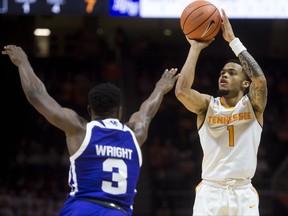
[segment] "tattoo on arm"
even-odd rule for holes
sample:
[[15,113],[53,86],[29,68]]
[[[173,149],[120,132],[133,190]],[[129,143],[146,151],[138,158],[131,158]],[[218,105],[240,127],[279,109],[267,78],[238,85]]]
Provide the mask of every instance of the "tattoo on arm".
[[[252,99],[252,103],[257,107],[255,108],[263,111],[266,105],[267,101],[267,91],[266,80],[263,72],[261,68],[256,61],[247,51],[244,51],[240,53],[238,57],[240,61],[245,72],[252,81],[250,88],[249,94],[251,99]],[[265,82],[261,81],[265,80]]]
[[264,74],[261,68],[256,61],[247,51],[244,51],[240,53],[238,57],[242,65],[244,70],[251,80],[254,77],[264,76]]

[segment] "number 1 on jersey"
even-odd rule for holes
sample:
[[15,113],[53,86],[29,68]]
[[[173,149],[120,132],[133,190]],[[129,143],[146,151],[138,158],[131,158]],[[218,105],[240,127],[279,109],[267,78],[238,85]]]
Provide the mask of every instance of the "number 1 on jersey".
[[232,146],[230,147],[234,146],[234,126],[233,125],[229,125],[228,127],[227,125],[227,129],[229,134],[229,146]]

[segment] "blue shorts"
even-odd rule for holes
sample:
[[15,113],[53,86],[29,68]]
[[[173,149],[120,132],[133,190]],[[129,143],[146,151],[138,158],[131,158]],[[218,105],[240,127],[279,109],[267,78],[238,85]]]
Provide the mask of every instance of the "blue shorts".
[[65,203],[63,208],[59,212],[58,216],[96,216],[94,215],[101,216],[131,216],[133,212],[127,212],[127,214],[123,213],[122,211],[110,208],[105,207],[98,204],[83,200],[77,200],[74,198],[69,198]]

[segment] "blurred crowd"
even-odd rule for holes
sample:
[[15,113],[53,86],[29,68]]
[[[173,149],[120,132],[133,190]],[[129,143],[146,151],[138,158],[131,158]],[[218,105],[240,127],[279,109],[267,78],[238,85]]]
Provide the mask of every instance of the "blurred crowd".
[[[125,122],[131,113],[137,110],[140,104],[150,93],[159,77],[166,68],[176,67],[180,70],[188,50],[188,45],[183,47],[163,46],[160,41],[152,41],[146,36],[131,44],[120,27],[113,37],[106,40],[97,37],[87,38],[89,34],[82,34],[74,37],[75,44],[66,47],[67,56],[61,57],[37,58],[32,55],[28,57],[36,72],[46,85],[48,91],[61,105],[76,109],[85,118],[89,119],[86,109],[88,90],[93,86],[104,81],[111,81],[116,83],[123,89],[124,97],[124,113],[123,122]],[[4,108],[7,122],[4,134],[7,138],[2,145],[0,187],[0,215],[7,216],[55,216],[62,205],[69,190],[67,183],[68,179],[69,159],[65,144],[65,137],[62,132],[52,126],[28,104],[22,91],[15,67],[11,66],[9,60],[5,60],[1,68],[5,74],[3,83],[7,92],[12,92],[5,98],[6,104],[14,102],[13,107],[8,106]],[[142,171],[138,189],[139,197],[144,190],[148,195],[145,200],[135,198],[135,216],[185,216],[191,214],[194,196],[194,189],[200,180],[202,152],[197,131],[195,115],[190,112],[179,103],[173,91],[168,93],[149,130],[149,137],[142,149],[144,158],[144,167]],[[254,181],[255,187],[259,190],[260,200],[260,211],[265,215],[281,215],[276,212],[288,212],[288,188],[283,186],[284,196],[276,196],[272,183],[281,184],[275,176],[284,162],[288,154],[288,59],[268,59],[255,57],[267,77],[269,91],[268,102],[266,110],[262,139],[258,154],[258,164]],[[227,58],[213,55],[200,57],[197,67],[197,73],[194,87],[200,91],[216,96],[217,80],[219,73]],[[143,202],[148,203],[149,209],[140,209]],[[284,167],[284,174],[288,168]]]

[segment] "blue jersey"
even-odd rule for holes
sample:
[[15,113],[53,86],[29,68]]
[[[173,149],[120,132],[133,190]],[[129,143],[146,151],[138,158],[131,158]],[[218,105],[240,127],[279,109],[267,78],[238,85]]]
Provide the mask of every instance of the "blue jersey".
[[99,200],[113,203],[121,207],[130,215],[132,215],[132,208],[136,191],[136,187],[140,172],[140,168],[142,164],[142,156],[140,148],[132,130],[125,125],[121,123],[116,119],[104,119],[106,120],[92,121],[87,124],[85,137],[81,146],[75,154],[70,157],[69,184],[71,188],[68,198],[74,200],[86,198]]

